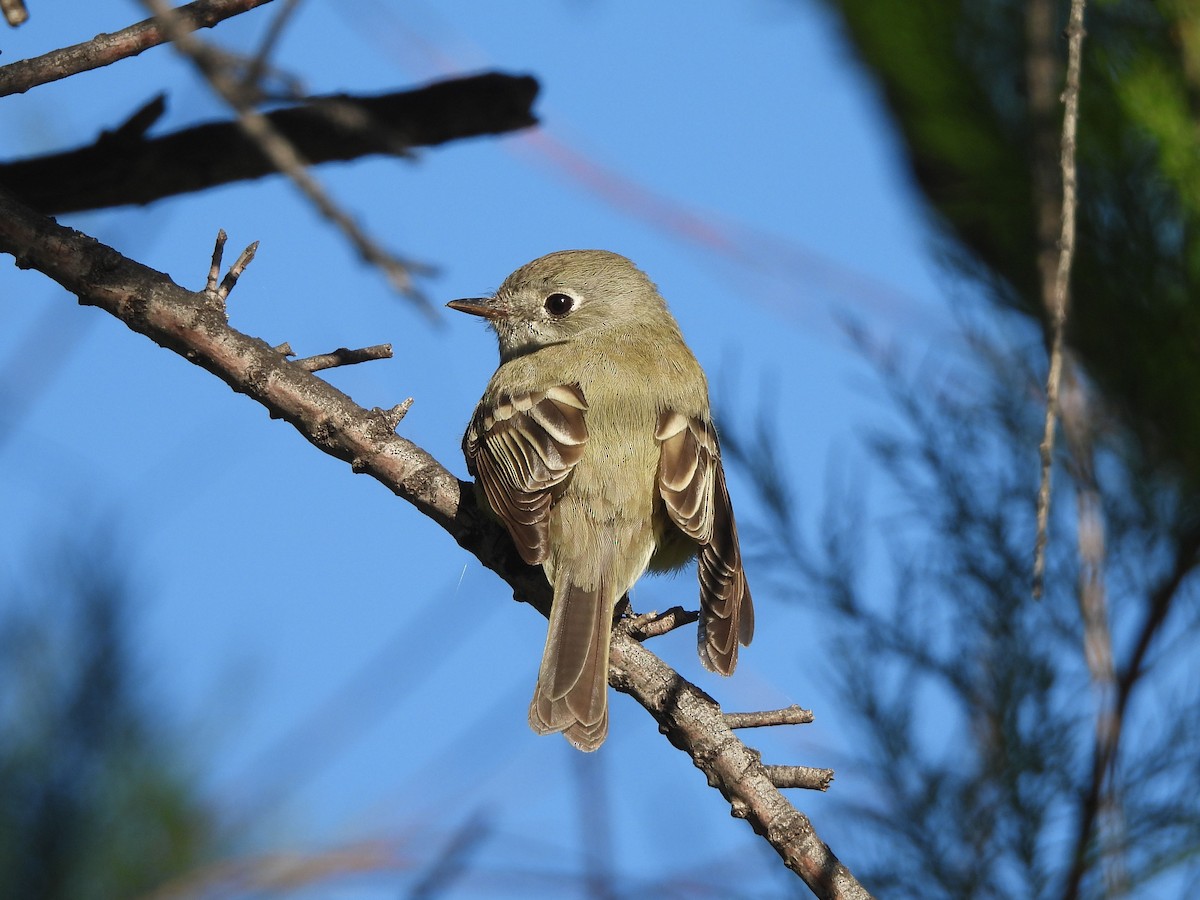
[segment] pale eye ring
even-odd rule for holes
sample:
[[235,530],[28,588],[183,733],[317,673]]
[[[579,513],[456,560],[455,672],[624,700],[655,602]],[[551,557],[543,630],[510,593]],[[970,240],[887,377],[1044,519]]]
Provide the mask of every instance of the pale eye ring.
[[566,315],[573,309],[575,302],[572,297],[564,293],[556,292],[547,296],[544,303],[545,310],[551,315],[557,317],[561,317]]

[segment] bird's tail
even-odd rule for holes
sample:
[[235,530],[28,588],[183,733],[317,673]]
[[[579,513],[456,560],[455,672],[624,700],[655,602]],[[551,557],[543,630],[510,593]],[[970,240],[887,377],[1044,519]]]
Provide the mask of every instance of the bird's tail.
[[569,571],[560,571],[556,579],[548,633],[536,687],[529,711],[529,721],[533,730],[541,734],[561,732],[577,749],[592,752],[604,742],[608,729],[607,681],[612,620],[615,598],[609,597],[608,576],[602,574],[591,588],[574,584]]

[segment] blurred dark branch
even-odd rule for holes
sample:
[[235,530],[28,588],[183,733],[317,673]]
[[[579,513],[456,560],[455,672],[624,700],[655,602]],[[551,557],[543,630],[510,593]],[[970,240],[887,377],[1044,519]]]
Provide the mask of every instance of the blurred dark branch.
[[1092,681],[1096,705],[1093,744],[1093,767],[1087,793],[1089,813],[1080,815],[1089,833],[1098,827],[1102,862],[1111,888],[1117,894],[1128,893],[1126,869],[1123,862],[1126,839],[1116,767],[1118,746],[1123,727],[1123,709],[1118,707],[1119,686],[1115,669],[1105,581],[1106,531],[1100,486],[1097,475],[1094,433],[1096,402],[1068,351],[1060,402],[1060,411],[1067,450],[1067,466],[1076,491],[1079,574],[1076,595],[1083,632],[1083,655]]
[[1149,597],[1146,615],[1127,663],[1118,674],[1112,716],[1112,731],[1107,740],[1097,740],[1093,750],[1092,773],[1087,792],[1081,800],[1071,866],[1063,893],[1064,900],[1074,900],[1079,896],[1083,878],[1088,868],[1088,853],[1096,823],[1104,804],[1104,793],[1119,751],[1125,717],[1133,692],[1146,671],[1146,659],[1150,648],[1161,629],[1184,581],[1200,563],[1200,525],[1195,525],[1179,538],[1172,567]]
[[[0,97],[27,91],[31,88],[105,66],[140,53],[169,39],[155,19],[149,18],[112,34],[101,34],[89,41],[56,50],[35,58],[15,62],[0,68]],[[239,15],[271,0],[197,0],[178,9],[177,14],[182,27],[192,30],[211,27],[228,18]]]
[[[175,352],[266,407],[273,417],[284,419],[323,452],[352,464],[354,471],[366,473],[444,528],[457,542],[511,585],[515,597],[546,613],[551,599],[548,584],[540,569],[521,563],[504,529],[477,508],[472,486],[457,479],[423,449],[396,434],[386,411],[363,409],[331,385],[292,363],[278,350],[229,326],[224,301],[212,291],[189,292],[165,276],[88,237],[40,216],[0,189],[0,251],[14,256],[19,267],[39,270],[77,296],[81,304],[101,308],[161,346]],[[730,803],[733,816],[746,819],[819,898],[866,898],[870,896],[813,830],[810,821],[779,792],[755,751],[741,742],[726,724],[717,703],[639,644],[626,626],[618,626],[612,634],[610,684],[633,697],[649,711],[672,744],[685,752]]]
[[463,877],[468,871],[469,858],[494,833],[494,827],[487,816],[477,810],[451,835],[449,840],[407,894],[407,900],[431,900],[446,895],[453,887],[455,882]]
[[243,87],[248,90],[253,89],[261,82],[268,72],[268,61],[277,46],[285,28],[292,20],[296,11],[299,7],[299,0],[283,0],[282,6],[272,20],[257,51],[247,67],[243,79]]
[[3,13],[7,24],[12,27],[16,27],[24,23],[28,18],[28,13],[23,0],[0,0],[0,9]]
[[[143,135],[151,123],[135,113],[135,126],[104,133],[94,144],[69,151],[0,165],[0,182],[19,195],[24,202],[49,215],[132,204],[145,204],[167,197],[274,174],[278,171],[234,120],[205,124],[151,139]],[[539,88],[533,77],[489,73],[439,82],[418,89],[372,97],[333,95],[313,97],[302,103],[262,115],[310,163],[345,161],[376,154],[395,154],[398,148],[433,146],[463,138],[506,133],[537,124],[531,109]]]
[[606,759],[605,755],[575,753],[571,758],[576,790],[579,841],[582,852],[581,888],[583,900],[618,900],[621,896],[614,870],[614,832],[610,813],[609,780],[605,770]]

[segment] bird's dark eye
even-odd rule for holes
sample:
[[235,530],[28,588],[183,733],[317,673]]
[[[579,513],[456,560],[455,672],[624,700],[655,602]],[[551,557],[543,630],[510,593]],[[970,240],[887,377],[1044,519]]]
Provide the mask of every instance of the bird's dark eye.
[[564,316],[572,310],[575,300],[571,297],[563,293],[551,293],[546,299],[544,303],[544,307],[549,314],[558,317]]

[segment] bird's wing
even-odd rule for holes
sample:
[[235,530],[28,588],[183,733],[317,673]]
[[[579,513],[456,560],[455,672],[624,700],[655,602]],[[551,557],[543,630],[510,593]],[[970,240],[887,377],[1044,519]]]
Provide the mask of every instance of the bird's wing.
[[581,388],[573,383],[521,394],[500,396],[494,403],[480,403],[464,436],[463,447],[469,468],[481,486],[491,508],[507,528],[523,560],[531,565],[545,562],[549,548],[548,517],[550,509],[582,454],[588,435],[584,415],[588,407]]
[[749,645],[754,625],[752,602],[741,559],[736,526],[725,480],[716,432],[710,421],[668,410],[661,413],[655,435],[661,446],[657,485],[671,519],[679,529],[699,544],[700,616],[699,652],[702,662],[711,670],[729,675],[736,666],[738,645]]

